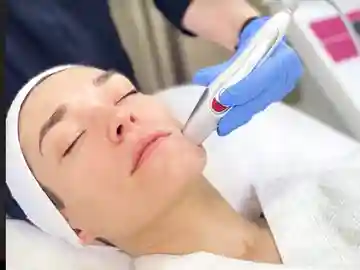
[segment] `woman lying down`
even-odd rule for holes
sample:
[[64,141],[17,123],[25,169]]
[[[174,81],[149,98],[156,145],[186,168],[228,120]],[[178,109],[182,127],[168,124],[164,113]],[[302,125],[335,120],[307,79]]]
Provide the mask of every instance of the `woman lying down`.
[[193,144],[181,134],[182,126],[156,98],[139,93],[125,76],[116,73],[83,66],[69,66],[51,69],[33,79],[19,92],[7,116],[7,172],[6,181],[13,196],[32,223],[47,233],[76,245],[112,245],[135,257],[152,254],[184,255],[202,251],[240,260],[278,264],[282,262],[270,229],[266,226],[247,220],[233,209],[202,174],[206,161],[206,154],[203,148]]

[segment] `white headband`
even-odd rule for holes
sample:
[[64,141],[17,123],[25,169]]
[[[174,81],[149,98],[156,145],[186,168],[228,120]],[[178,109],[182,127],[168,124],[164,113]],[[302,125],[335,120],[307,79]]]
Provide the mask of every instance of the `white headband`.
[[71,65],[65,65],[52,68],[45,71],[30,80],[18,93],[11,105],[6,118],[6,182],[12,195],[26,215],[28,219],[45,232],[53,236],[61,238],[74,245],[81,246],[79,239],[66,220],[56,208],[39,184],[30,170],[24,157],[20,146],[18,129],[19,125],[19,113],[23,103],[27,96],[34,87],[47,77],[56,73],[77,66]]

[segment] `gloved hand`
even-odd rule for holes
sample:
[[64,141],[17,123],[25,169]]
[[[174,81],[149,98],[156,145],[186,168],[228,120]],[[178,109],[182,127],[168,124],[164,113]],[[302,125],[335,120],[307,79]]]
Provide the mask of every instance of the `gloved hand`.
[[[256,68],[244,79],[233,86],[219,97],[220,103],[226,106],[234,106],[231,110],[227,112],[219,122],[217,132],[221,137],[228,134],[237,128],[245,124],[256,114],[264,110],[271,104],[281,100],[294,89],[303,72],[302,63],[296,52],[283,41],[276,49],[271,56],[260,66]],[[205,68],[197,72],[193,79],[193,83],[205,86],[209,85],[213,80],[231,64],[238,55],[242,53],[248,41],[260,28],[268,19],[267,16],[250,21],[240,33],[239,40],[236,53],[231,59],[224,63],[214,66]]]

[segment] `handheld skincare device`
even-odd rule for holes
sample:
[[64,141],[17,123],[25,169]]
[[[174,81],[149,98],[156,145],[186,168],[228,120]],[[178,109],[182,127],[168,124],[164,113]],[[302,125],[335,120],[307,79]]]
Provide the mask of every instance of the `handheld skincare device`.
[[219,96],[231,86],[242,80],[252,72],[255,68],[263,63],[267,59],[282,40],[286,33],[289,24],[296,6],[292,6],[276,14],[265,23],[249,42],[244,50],[233,63],[210,84],[205,90],[191,114],[183,129],[183,134],[195,143],[199,145],[216,129],[219,121],[231,108],[222,105],[219,101]]

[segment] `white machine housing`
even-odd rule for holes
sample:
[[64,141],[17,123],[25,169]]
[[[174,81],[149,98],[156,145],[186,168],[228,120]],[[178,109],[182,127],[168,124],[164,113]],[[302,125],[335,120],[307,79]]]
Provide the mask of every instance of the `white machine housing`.
[[[301,1],[297,10],[294,15],[294,19],[289,28],[288,37],[294,47],[300,55],[310,75],[318,84],[322,93],[330,102],[337,112],[350,135],[360,141],[360,53],[356,51],[356,48],[340,18],[338,11],[326,1]],[[359,0],[337,0],[336,3],[347,16],[351,23],[360,22],[360,4]],[[284,7],[280,4],[269,6],[272,14]],[[314,91],[313,87],[307,87],[306,91]],[[357,42],[360,42],[360,33],[357,33]],[[323,106],[319,103],[312,104],[312,106]]]

